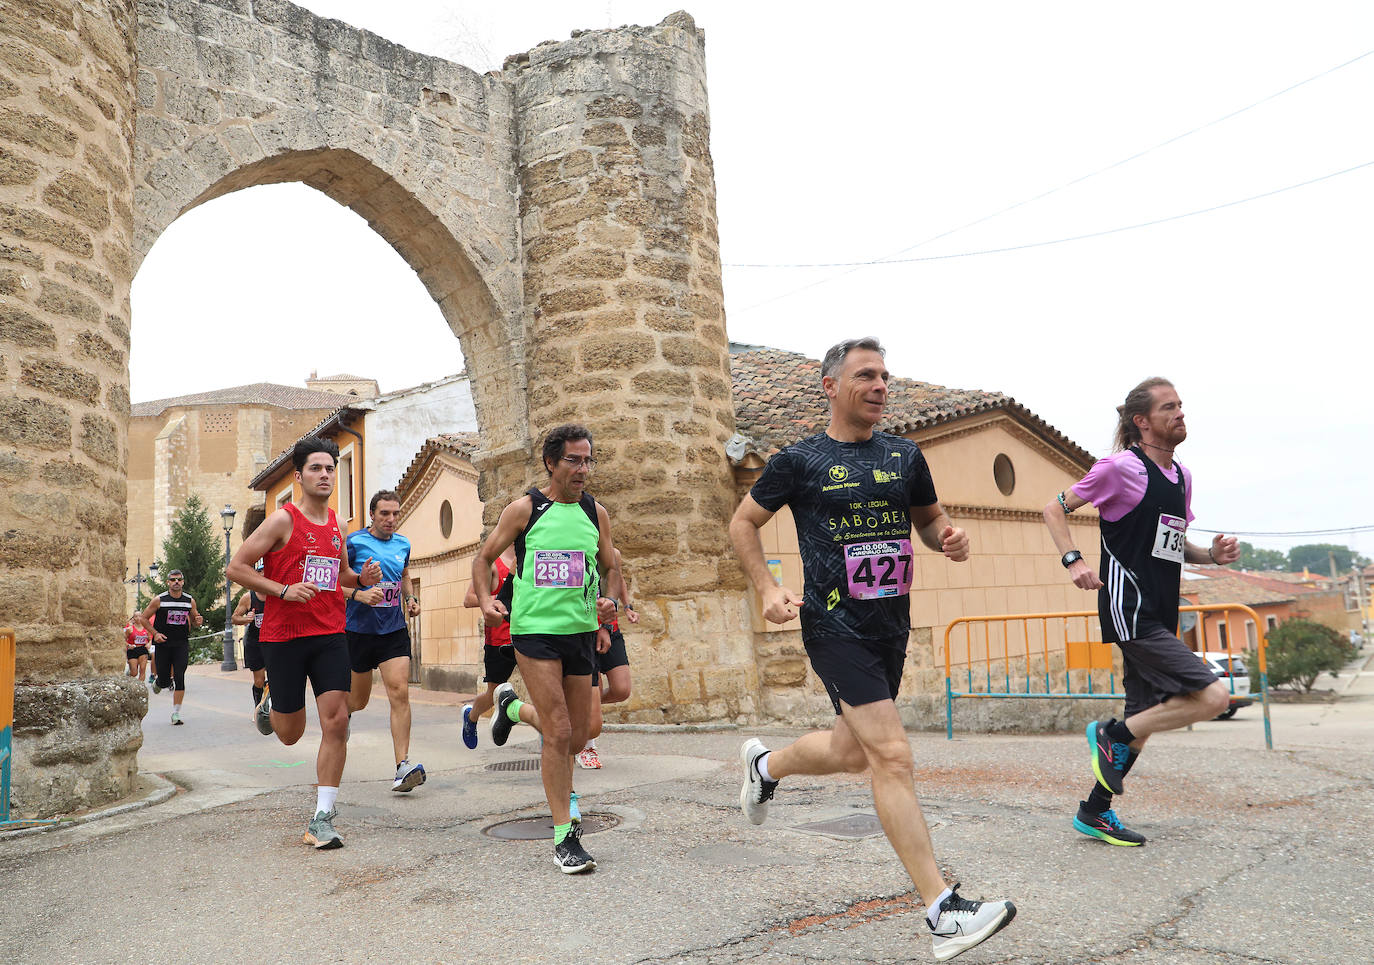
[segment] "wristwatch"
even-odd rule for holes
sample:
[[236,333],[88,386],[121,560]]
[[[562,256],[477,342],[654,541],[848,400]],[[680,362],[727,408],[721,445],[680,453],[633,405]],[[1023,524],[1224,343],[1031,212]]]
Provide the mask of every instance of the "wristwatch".
[[1075,562],[1083,560],[1082,553],[1075,549],[1064,554],[1061,559],[1062,564],[1066,569]]

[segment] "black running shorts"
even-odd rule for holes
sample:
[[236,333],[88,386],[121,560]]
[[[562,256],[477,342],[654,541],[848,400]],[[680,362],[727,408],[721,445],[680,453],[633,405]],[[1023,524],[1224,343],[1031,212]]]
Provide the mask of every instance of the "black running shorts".
[[878,640],[839,638],[809,642],[804,645],[814,671],[827,690],[837,715],[842,714],[841,701],[853,707],[884,700],[895,699],[899,690],[906,654],[906,637],[895,640]]
[[180,643],[164,642],[157,645],[153,656],[157,683],[160,688],[165,689],[171,687],[176,691],[185,691],[185,674],[189,657],[189,641]]
[[411,654],[411,642],[407,628],[403,626],[397,630],[387,634],[373,634],[350,631],[346,631],[351,670],[355,673],[369,673],[388,660],[402,657],[409,658]]
[[611,630],[610,635],[610,648],[604,653],[596,652],[596,672],[593,676],[593,685],[600,685],[600,675],[622,666],[628,666],[629,662],[623,634],[618,630]]
[[305,684],[308,677],[316,698],[328,691],[350,691],[351,681],[347,641],[343,633],[302,637],[282,642],[265,642],[261,644],[271,691],[273,711],[288,714],[304,709]]
[[595,631],[582,633],[568,634],[512,634],[512,644],[518,653],[534,659],[561,660],[563,676],[590,676],[595,668]]
[[149,654],[145,645],[132,648],[126,648],[126,660],[134,660],[141,656],[145,657]]
[[1172,697],[1204,690],[1219,679],[1203,660],[1174,635],[1159,626],[1146,636],[1117,644],[1122,651],[1124,668],[1125,712],[1127,717],[1157,705]]
[[516,667],[516,659],[513,645],[492,646],[483,644],[483,655],[485,671],[484,682],[491,684],[498,684],[508,682]]
[[265,664],[261,644],[256,633],[245,634],[243,648],[244,664],[246,668],[252,671],[257,671],[265,669]]

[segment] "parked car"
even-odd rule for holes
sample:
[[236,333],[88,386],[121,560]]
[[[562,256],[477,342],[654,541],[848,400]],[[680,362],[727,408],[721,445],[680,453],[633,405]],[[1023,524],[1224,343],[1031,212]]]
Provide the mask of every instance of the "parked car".
[[1224,651],[1209,651],[1198,654],[1211,669],[1231,692],[1230,704],[1226,710],[1215,719],[1230,719],[1239,708],[1250,705],[1253,701],[1250,697],[1250,679],[1248,670],[1239,653],[1232,655]]

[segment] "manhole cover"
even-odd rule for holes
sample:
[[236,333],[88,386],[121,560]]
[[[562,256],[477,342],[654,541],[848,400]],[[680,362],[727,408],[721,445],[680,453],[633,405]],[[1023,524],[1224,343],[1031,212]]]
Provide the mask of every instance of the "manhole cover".
[[883,830],[880,821],[875,814],[860,812],[852,815],[794,826],[794,830],[842,838],[857,839],[882,834]]
[[[498,823],[483,829],[483,834],[503,840],[530,840],[551,839],[553,835],[553,826],[551,818],[547,816],[517,819]],[[583,834],[591,834],[615,828],[621,823],[621,819],[616,815],[609,813],[588,813],[583,814],[581,824]]]
[[486,765],[485,770],[506,772],[511,771],[535,771],[540,769],[541,760],[538,758],[498,762]]

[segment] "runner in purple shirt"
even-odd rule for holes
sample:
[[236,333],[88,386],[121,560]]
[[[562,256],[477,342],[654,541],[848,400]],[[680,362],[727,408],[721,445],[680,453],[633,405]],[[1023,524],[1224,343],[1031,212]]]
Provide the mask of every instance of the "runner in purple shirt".
[[[1087,735],[1095,784],[1072,822],[1076,830],[1115,845],[1139,846],[1146,837],[1123,826],[1110,805],[1150,735],[1214,718],[1230,704],[1226,687],[1177,636],[1179,593],[1183,563],[1227,565],[1239,558],[1237,539],[1217,534],[1208,547],[1192,544],[1185,536],[1191,520],[1192,475],[1173,455],[1187,433],[1181,401],[1171,382],[1153,377],[1133,388],[1120,408],[1113,454],[1097,462],[1082,480],[1047,503],[1043,516],[1074,585],[1097,592],[1103,641],[1118,644],[1124,657],[1125,718],[1088,724]],[[1095,574],[1075,545],[1066,516],[1089,502],[1100,512],[1101,566]]]

